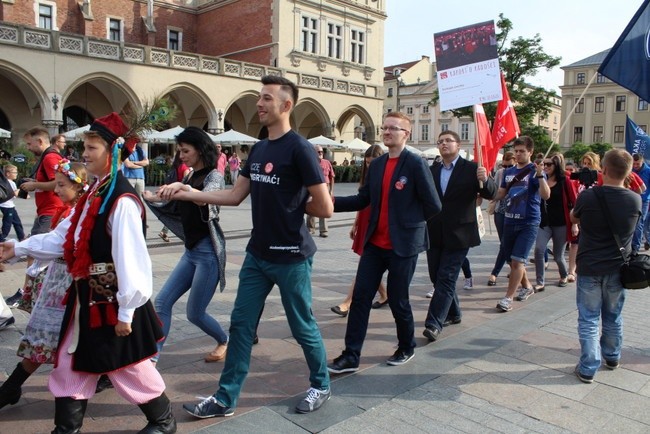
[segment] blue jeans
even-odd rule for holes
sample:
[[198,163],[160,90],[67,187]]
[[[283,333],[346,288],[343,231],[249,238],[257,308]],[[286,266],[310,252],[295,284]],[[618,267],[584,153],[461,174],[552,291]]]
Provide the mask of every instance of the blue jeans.
[[[622,312],[626,293],[620,282],[620,276],[618,272],[613,274],[601,276],[586,276],[581,274],[577,275],[577,290],[576,299],[578,311],[578,332],[581,348],[581,353],[579,369],[582,374],[591,376],[595,375],[601,364],[601,355],[605,360],[616,361],[620,359],[622,343]],[[602,333],[599,332],[599,322],[602,316]]]
[[469,248],[457,249],[451,249],[439,247],[433,247],[427,251],[427,259],[429,275],[431,280],[435,287],[435,291],[429,305],[427,316],[425,322],[425,327],[430,328],[435,328],[439,331],[442,331],[444,322],[448,319],[452,320],[456,319],[460,319],[462,315],[458,298],[456,291],[456,282],[462,266],[468,252]]
[[538,228],[538,224],[511,224],[505,223],[504,228],[502,242],[504,256],[508,264],[512,260],[526,264],[531,249],[536,240]]
[[224,367],[219,382],[219,389],[214,395],[221,404],[235,409],[244,382],[249,370],[252,346],[257,323],[267,297],[274,285],[278,286],[286,316],[293,336],[302,349],[310,371],[310,381],[311,387],[322,390],[329,389],[330,384],[325,347],[317,324],[312,312],[312,290],[311,283],[312,257],[296,263],[282,264],[267,262],[247,253],[239,274],[239,285],[233,310],[231,316],[230,341]]
[[1,241],[4,241],[9,234],[13,225],[18,241],[24,241],[25,235],[21,220],[15,207],[8,208],[0,207],[3,216],[2,219],[2,232]]
[[641,243],[643,236],[644,225],[648,214],[648,210],[650,203],[650,201],[643,201],[641,209],[641,216],[638,221],[634,233],[632,243],[632,251],[639,251],[640,249]]
[[[213,298],[219,278],[219,263],[209,236],[200,241],[191,249],[186,249],[184,254],[155,299],[155,308],[162,322],[164,339],[158,343],[158,350],[161,351],[170,329],[172,309],[177,300],[189,290],[189,295],[186,308],[188,320],[214,339],[220,344],[228,344],[228,336],[216,319],[206,313],[206,308]],[[158,360],[155,356],[152,360]]]
[[388,270],[387,285],[388,303],[395,321],[398,343],[398,348],[408,354],[412,353],[416,345],[414,337],[414,320],[409,298],[409,287],[416,267],[418,255],[403,257],[396,255],[392,249],[383,249],[368,242],[365,247],[359,262],[348,319],[345,338],[345,350],[343,354],[356,363],[358,363],[367,331],[371,306],[384,273]]
[[545,285],[545,264],[548,260],[547,246],[550,239],[553,239],[553,251],[554,259],[558,267],[559,274],[561,279],[566,278],[568,274],[566,261],[564,255],[566,244],[567,226],[546,226],[538,229],[534,255],[535,257],[536,281],[538,285]]
[[494,221],[500,243],[499,245],[499,249],[495,263],[493,268],[491,274],[497,277],[502,269],[506,261],[503,251],[503,231],[505,216],[503,213],[494,213]]

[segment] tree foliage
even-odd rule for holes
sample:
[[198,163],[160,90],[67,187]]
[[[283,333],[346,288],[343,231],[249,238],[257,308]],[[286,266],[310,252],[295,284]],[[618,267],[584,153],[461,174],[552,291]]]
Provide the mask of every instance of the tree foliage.
[[[496,24],[497,51],[501,68],[503,72],[510,97],[514,104],[518,119],[522,132],[532,125],[533,118],[537,115],[544,117],[549,115],[551,108],[551,97],[557,97],[556,92],[527,84],[526,79],[534,76],[541,70],[550,70],[560,64],[561,58],[547,54],[542,47],[542,40],[539,34],[531,38],[518,37],[510,40],[510,35],[514,27],[512,22],[501,13]],[[489,120],[494,120],[496,107],[496,103],[482,104]],[[451,110],[455,117],[472,116],[472,107]],[[433,96],[432,104],[436,105],[439,99],[437,89]]]
[[573,144],[571,148],[567,150],[563,153],[566,160],[571,160],[575,162],[579,163],[584,154],[592,150],[590,146],[583,143],[578,142]]

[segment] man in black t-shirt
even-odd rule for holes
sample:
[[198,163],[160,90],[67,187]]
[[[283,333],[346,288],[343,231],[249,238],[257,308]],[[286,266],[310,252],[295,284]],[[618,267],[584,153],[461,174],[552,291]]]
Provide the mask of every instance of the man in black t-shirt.
[[[570,215],[572,223],[580,223],[580,235],[577,259],[577,287],[578,331],[581,348],[581,358],[574,372],[580,380],[586,383],[591,383],[601,364],[601,355],[605,362],[605,366],[612,370],[618,368],[621,354],[622,340],[622,311],[626,293],[621,283],[619,270],[623,262],[617,243],[613,236],[614,232],[618,235],[627,256],[631,251],[631,245],[635,227],[641,213],[641,200],[640,195],[624,187],[624,180],[631,171],[632,163],[632,156],[623,149],[612,149],[605,154],[602,167],[603,185],[583,191],[578,197],[575,206]],[[601,204],[599,196],[605,201],[611,217],[611,226]],[[599,331],[599,323],[602,317],[602,335]]]
[[312,145],[291,129],[289,116],[298,98],[298,90],[294,83],[282,77],[268,76],[262,78],[263,85],[257,105],[261,124],[267,127],[269,136],[255,145],[233,189],[207,193],[179,191],[174,185],[161,189],[161,196],[224,205],[239,205],[250,193],[251,197],[253,228],[245,260],[241,268],[238,292],[231,317],[230,338],[225,365],[220,378],[218,392],[196,405],[184,405],[185,410],[199,418],[231,416],[234,412],[241,389],[249,369],[251,351],[257,322],[266,298],[274,285],[278,285],[288,321],[294,337],[303,349],[310,372],[310,387],[305,398],[297,404],[296,411],[300,413],[315,411],[330,398],[330,381],[326,364],[326,354],[321,335],[311,310],[312,297],[311,278],[312,262],[316,247],[305,225],[303,217],[305,213],[318,217],[330,218],[333,211],[333,205]]

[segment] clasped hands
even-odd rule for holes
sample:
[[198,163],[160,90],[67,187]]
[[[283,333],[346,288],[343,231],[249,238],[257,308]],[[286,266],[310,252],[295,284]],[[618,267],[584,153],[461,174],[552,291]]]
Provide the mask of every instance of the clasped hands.
[[188,192],[184,187],[186,185],[178,181],[168,185],[160,186],[155,193],[145,190],[143,193],[143,198],[150,202],[158,202],[174,200],[183,199]]

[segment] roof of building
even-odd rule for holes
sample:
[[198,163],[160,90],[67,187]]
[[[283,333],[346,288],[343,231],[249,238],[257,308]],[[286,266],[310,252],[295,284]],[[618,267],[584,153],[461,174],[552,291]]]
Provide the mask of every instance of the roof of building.
[[394,74],[395,69],[399,69],[402,71],[407,70],[415,65],[421,61],[421,59],[415,61],[394,65],[384,67],[384,80],[391,80],[397,78]]
[[603,61],[609,52],[611,50],[609,49],[603,51],[568,65],[567,65],[562,68],[575,67],[594,65],[600,65]]

